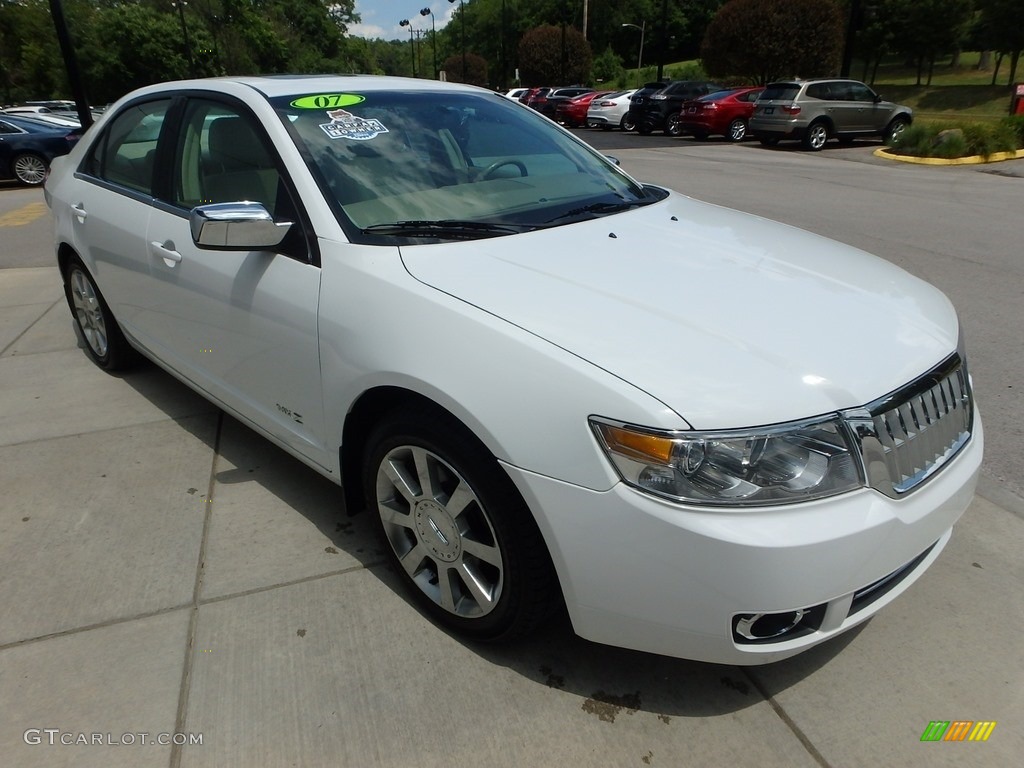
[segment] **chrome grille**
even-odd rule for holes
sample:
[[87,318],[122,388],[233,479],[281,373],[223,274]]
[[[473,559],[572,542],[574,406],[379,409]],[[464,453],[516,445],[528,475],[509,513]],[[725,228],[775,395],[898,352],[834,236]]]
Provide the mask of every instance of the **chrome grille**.
[[843,416],[859,442],[867,483],[892,498],[905,493],[921,484],[936,472],[970,440],[973,415],[973,402],[966,366],[958,355],[954,355],[942,364],[905,387],[861,409],[844,412]]

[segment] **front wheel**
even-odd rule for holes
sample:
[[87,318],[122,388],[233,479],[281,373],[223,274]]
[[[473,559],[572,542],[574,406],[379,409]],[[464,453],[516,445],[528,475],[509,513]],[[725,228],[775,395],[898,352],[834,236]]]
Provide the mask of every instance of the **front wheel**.
[[510,640],[531,632],[549,614],[557,595],[557,583],[543,539],[530,513],[507,475],[475,437],[450,415],[411,409],[394,413],[379,424],[368,440],[363,470],[364,490],[398,573],[424,609],[442,626],[479,640]]
[[636,125],[633,119],[628,116],[628,114],[623,116],[620,122],[620,129],[625,132],[631,132],[636,129]]
[[727,129],[726,136],[727,140],[733,142],[740,142],[746,137],[747,127],[746,121],[741,118],[735,118],[729,125]]
[[15,156],[12,163],[13,172],[18,181],[27,186],[37,186],[43,183],[46,177],[48,166],[44,158],[32,153],[25,152]]
[[898,139],[903,133],[909,125],[909,121],[905,118],[894,118],[887,127],[884,136],[885,144],[891,146],[895,144]]
[[812,124],[808,129],[803,140],[803,145],[806,150],[815,151],[820,151],[825,145],[829,137],[829,133],[828,126],[823,122],[819,121]]

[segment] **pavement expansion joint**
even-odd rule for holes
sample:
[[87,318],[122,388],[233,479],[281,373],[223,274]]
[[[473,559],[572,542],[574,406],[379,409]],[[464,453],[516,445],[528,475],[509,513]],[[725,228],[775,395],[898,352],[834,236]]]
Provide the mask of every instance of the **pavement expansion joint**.
[[750,667],[739,667],[740,671],[750,682],[772,709],[776,715],[794,735],[809,754],[822,768],[834,768],[814,745],[812,741],[790,716],[783,707],[768,690]]

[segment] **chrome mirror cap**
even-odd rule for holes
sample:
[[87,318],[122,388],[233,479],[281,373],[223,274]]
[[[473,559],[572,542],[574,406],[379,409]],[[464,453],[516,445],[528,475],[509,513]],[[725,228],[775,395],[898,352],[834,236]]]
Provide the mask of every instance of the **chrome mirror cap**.
[[202,205],[191,210],[190,224],[193,241],[199,248],[226,250],[270,250],[278,247],[292,226],[291,222],[276,223],[261,203],[245,201]]

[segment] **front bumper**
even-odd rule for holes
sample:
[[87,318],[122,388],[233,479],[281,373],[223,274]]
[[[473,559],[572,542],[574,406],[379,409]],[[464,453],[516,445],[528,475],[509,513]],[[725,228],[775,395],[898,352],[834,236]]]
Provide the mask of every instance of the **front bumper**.
[[[983,451],[983,432],[980,417],[976,415],[974,435],[958,456],[928,482],[902,499],[891,499],[869,488],[806,504],[739,511],[686,507],[651,498],[619,483],[606,492],[592,491],[506,465],[507,470],[536,516],[554,561],[575,632],[588,640],[644,651],[710,662],[751,665],[784,659],[845,631],[871,617],[915,582],[938,556],[948,540],[952,528],[972,500]],[[770,641],[748,642],[733,634],[738,616],[808,610],[817,610],[816,628]],[[925,554],[870,601],[853,595]]]

